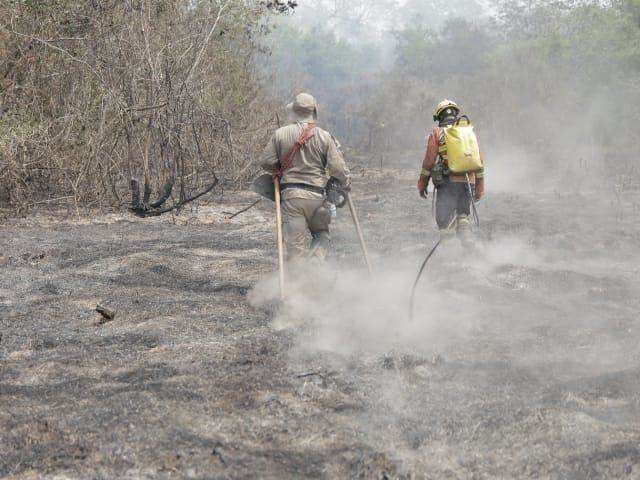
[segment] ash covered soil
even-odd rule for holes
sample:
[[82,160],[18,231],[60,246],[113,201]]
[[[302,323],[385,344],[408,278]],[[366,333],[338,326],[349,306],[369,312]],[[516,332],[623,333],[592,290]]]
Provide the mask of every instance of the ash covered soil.
[[[417,198],[412,171],[363,172],[355,179],[354,195],[378,273],[372,281],[363,274],[357,240],[345,209],[334,227],[335,252],[328,268],[316,267],[290,286],[291,304],[276,312],[269,308],[276,259],[272,206],[265,203],[229,221],[224,211],[236,211],[256,199],[250,192],[232,193],[177,216],[142,220],[119,213],[78,220],[51,215],[12,221],[0,226],[0,478],[434,478],[555,478],[559,479],[640,478],[640,228],[637,191],[610,199],[563,190],[538,194],[493,191],[479,207],[483,222],[477,249],[472,255],[449,246],[438,252],[418,290],[415,320],[409,321],[407,307],[410,288],[421,259],[437,237],[430,214],[431,203]],[[114,320],[101,324],[94,309],[99,303],[117,312]]]

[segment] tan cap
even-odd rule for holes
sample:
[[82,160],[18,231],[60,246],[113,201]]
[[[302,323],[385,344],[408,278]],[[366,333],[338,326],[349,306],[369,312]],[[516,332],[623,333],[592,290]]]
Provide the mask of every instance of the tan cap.
[[287,107],[291,120],[296,122],[307,123],[313,123],[317,120],[318,114],[318,105],[314,97],[307,93],[300,93],[295,98],[293,102],[288,104]]

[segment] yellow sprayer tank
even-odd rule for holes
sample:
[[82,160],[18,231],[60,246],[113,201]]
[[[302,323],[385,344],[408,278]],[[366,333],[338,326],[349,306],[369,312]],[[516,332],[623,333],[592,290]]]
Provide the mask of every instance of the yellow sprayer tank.
[[451,172],[457,174],[471,173],[480,171],[483,167],[477,139],[472,125],[469,121],[464,125],[460,125],[460,121],[452,126],[445,129],[445,140],[447,152],[448,167]]

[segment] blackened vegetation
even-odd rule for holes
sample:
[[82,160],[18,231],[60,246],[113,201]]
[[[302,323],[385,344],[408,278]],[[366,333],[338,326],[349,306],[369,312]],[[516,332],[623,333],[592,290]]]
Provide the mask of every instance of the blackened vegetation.
[[145,180],[145,193],[142,203],[140,200],[139,185],[137,179],[131,179],[130,185],[132,194],[132,200],[130,209],[135,215],[143,218],[153,216],[159,216],[165,213],[180,209],[184,206],[211,192],[215,188],[218,183],[217,177],[207,188],[200,192],[190,196],[183,196],[184,192],[184,187],[181,191],[181,198],[169,207],[164,207],[165,202],[169,199],[173,190],[174,181],[172,177],[166,182],[161,195],[155,202],[149,204],[149,194],[150,190]]
[[[33,477],[112,478],[255,478],[255,471],[267,478],[593,478],[636,478],[640,460],[640,372],[636,352],[640,337],[638,275],[632,266],[635,244],[617,239],[619,229],[635,238],[639,226],[634,217],[621,225],[616,218],[580,208],[580,198],[494,194],[484,214],[485,240],[527,231],[550,261],[532,266],[514,259],[495,265],[478,276],[465,268],[427,277],[419,296],[416,323],[427,323],[434,313],[424,303],[435,285],[457,293],[457,282],[473,286],[474,296],[482,296],[470,326],[461,311],[451,315],[431,333],[460,324],[470,329],[436,349],[433,335],[415,336],[419,348],[400,345],[395,350],[372,354],[367,344],[350,354],[312,343],[317,324],[276,331],[271,313],[249,306],[246,293],[259,279],[275,270],[271,207],[263,203],[229,222],[223,211],[239,209],[256,197],[233,193],[219,206],[202,208],[189,219],[152,218],[140,223],[127,216],[94,218],[90,225],[35,219],[6,226],[0,233],[6,259],[0,278],[0,477],[14,480]],[[355,179],[354,192],[372,250],[407,264],[407,285],[420,258],[405,252],[408,246],[423,252],[436,233],[415,218],[429,220],[423,204],[416,200],[412,182],[405,188],[369,172]],[[334,237],[341,264],[361,264],[359,248],[349,220],[342,215],[335,224]],[[96,326],[94,310],[98,302],[118,313],[112,321]],[[347,318],[333,334],[358,337]],[[340,303],[339,308],[350,312],[362,307]],[[387,332],[381,332],[370,343],[377,344]],[[603,228],[592,231],[594,217]],[[575,221],[567,228],[567,214]]]
[[116,315],[116,312],[104,306],[100,305],[99,304],[96,308],[96,312],[100,314],[101,318],[99,321],[100,325],[101,324],[114,320]]

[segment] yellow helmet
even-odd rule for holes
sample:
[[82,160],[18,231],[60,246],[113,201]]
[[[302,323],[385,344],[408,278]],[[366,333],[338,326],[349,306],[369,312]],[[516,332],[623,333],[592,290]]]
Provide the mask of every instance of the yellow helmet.
[[441,102],[438,105],[435,112],[434,117],[434,121],[437,121],[441,113],[445,110],[449,108],[455,109],[459,112],[460,112],[460,108],[457,103],[451,100],[446,99]]

